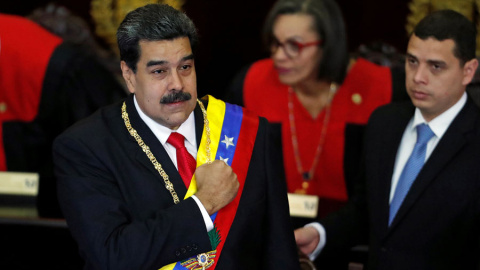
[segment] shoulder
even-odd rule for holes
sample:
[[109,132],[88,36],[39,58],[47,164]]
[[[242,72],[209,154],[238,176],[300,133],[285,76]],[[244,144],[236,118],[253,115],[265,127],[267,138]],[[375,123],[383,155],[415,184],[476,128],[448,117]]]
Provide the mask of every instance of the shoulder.
[[391,101],[392,91],[392,78],[390,68],[388,67],[378,65],[361,58],[358,58],[350,69],[342,85],[343,86],[351,91],[359,92],[368,100],[380,101],[380,103],[387,103]]
[[108,130],[111,130],[112,125],[122,120],[122,113],[121,108],[123,101],[117,101],[116,103],[103,107],[99,109],[87,117],[80,120],[68,128],[61,134],[56,139],[69,138],[76,138],[82,140],[92,140],[99,137]]
[[274,79],[278,77],[274,69],[274,65],[272,60],[268,58],[266,59],[258,60],[251,65],[246,74],[245,80],[247,85],[250,82],[255,82],[269,80]]
[[268,68],[273,68],[273,61],[269,58],[264,58],[266,59],[262,59],[255,62],[251,65],[249,71],[260,71],[261,69]]
[[409,119],[413,116],[415,109],[411,101],[403,101],[401,102],[395,102],[380,106],[373,111],[369,120],[369,125],[377,124],[386,126],[395,125],[397,120],[404,119]]
[[391,72],[389,67],[379,65],[362,58],[356,59],[354,64],[347,75],[347,77],[353,77],[359,79],[365,83],[372,84],[377,83],[381,83],[391,85]]
[[277,71],[275,70],[273,62],[271,59],[264,59],[254,63],[250,68],[246,76],[243,87],[243,98],[245,107],[252,109],[260,115],[265,116],[270,119],[269,116],[277,107],[272,107],[271,104],[286,104],[287,92],[288,87],[280,82]]

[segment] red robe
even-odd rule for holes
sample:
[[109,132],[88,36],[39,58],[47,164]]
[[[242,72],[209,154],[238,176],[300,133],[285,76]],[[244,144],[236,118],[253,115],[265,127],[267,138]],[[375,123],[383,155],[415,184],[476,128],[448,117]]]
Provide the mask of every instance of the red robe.
[[[325,140],[313,178],[309,183],[307,194],[317,195],[330,200],[344,202],[348,199],[345,182],[344,167],[345,127],[349,124],[366,124],[372,111],[379,106],[390,102],[392,97],[392,80],[389,68],[376,65],[363,59],[358,59],[348,73],[343,83],[336,93],[331,105],[331,113],[327,128]],[[288,87],[280,82],[271,59],[266,59],[254,63],[247,73],[244,83],[243,96],[245,107],[265,117],[272,122],[281,123],[284,165],[289,192],[294,192],[302,187],[303,179],[297,168],[292,144],[290,123],[288,117]],[[313,119],[293,94],[295,124],[303,170],[307,171],[311,168],[322,129],[325,111],[321,112],[317,119]]]
[[[28,122],[33,121],[37,114],[40,102],[44,78],[50,58],[54,50],[62,43],[62,39],[50,33],[35,23],[22,17],[10,15],[0,14],[0,116],[0,138],[3,138],[3,123],[9,121],[17,121]],[[4,139],[0,140],[0,171],[6,171],[7,169],[4,147]]]

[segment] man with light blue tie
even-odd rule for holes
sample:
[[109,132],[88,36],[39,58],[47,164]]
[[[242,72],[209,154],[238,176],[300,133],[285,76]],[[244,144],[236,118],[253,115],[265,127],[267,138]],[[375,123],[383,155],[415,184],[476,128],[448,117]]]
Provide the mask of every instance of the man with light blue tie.
[[359,182],[357,196],[351,199],[346,207],[324,219],[295,231],[297,244],[302,251],[318,261],[332,253],[337,253],[368,239],[369,254],[368,269],[479,269],[480,253],[480,111],[466,92],[466,88],[473,78],[479,62],[475,57],[476,39],[475,25],[462,15],[450,10],[441,10],[430,14],[419,23],[410,37],[407,50],[405,67],[406,77],[406,88],[412,102],[390,104],[377,109],[370,118],[365,135],[363,172]]

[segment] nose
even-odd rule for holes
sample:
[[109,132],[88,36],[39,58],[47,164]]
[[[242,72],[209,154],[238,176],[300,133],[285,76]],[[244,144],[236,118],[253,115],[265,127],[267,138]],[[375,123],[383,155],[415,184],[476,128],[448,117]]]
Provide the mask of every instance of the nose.
[[174,69],[171,73],[169,85],[168,89],[173,90],[183,90],[183,83],[182,78],[178,71],[179,70]]
[[428,71],[426,66],[424,65],[419,65],[417,69],[414,72],[413,81],[418,84],[424,84],[428,83]]

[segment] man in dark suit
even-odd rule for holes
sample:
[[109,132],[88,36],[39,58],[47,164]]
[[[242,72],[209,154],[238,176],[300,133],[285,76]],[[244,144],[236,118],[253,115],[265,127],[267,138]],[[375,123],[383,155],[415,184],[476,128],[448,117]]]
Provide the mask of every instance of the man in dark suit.
[[407,90],[412,102],[387,105],[376,110],[370,118],[365,136],[364,184],[359,186],[359,194],[342,210],[315,224],[295,231],[297,244],[302,251],[315,257],[324,244],[319,260],[333,251],[356,244],[362,237],[368,235],[369,251],[368,269],[478,269],[480,248],[480,115],[477,107],[465,91],[473,77],[478,65],[475,55],[475,26],[462,15],[449,9],[430,14],[417,25],[409,40],[405,65]]
[[80,252],[86,262],[85,269],[215,269],[298,269],[299,265],[292,228],[289,219],[285,182],[278,168],[281,164],[281,154],[274,148],[267,121],[253,115],[239,107],[224,103],[211,97],[197,100],[194,52],[198,37],[193,23],[185,14],[167,5],[151,4],[130,12],[120,26],[117,35],[121,56],[122,73],[131,94],[126,100],[105,108],[68,130],[57,138],[53,146],[60,204],[72,234],[78,243]]

